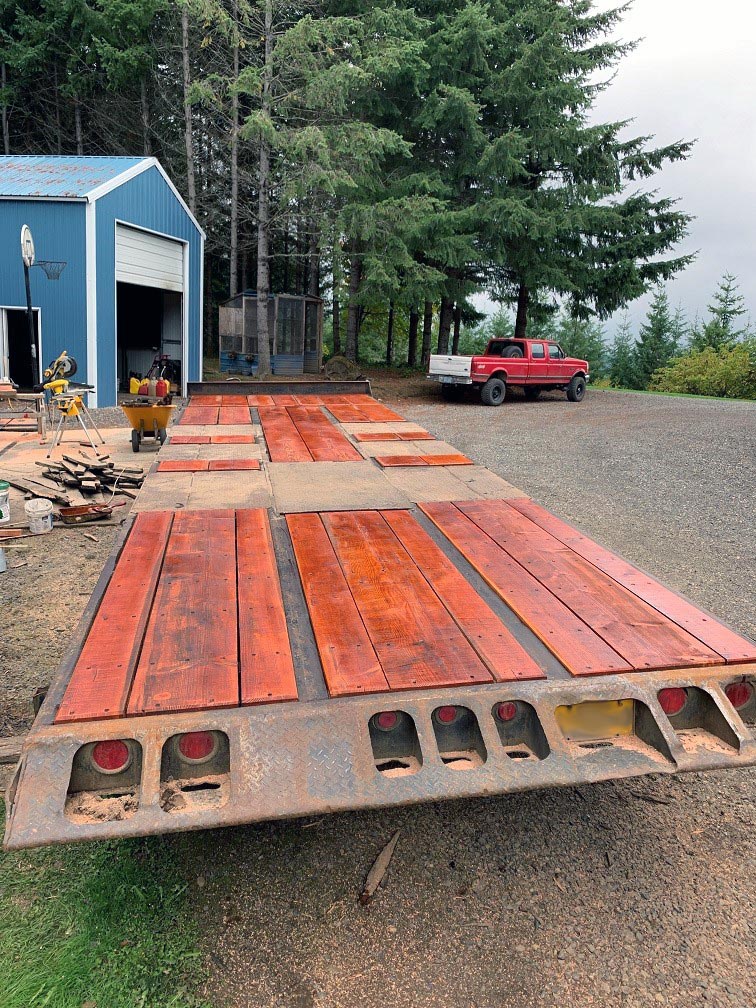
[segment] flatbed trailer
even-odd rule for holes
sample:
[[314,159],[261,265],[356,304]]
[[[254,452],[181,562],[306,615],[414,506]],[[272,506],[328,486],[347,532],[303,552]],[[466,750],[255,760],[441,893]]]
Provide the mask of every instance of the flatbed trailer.
[[8,796],[5,847],[13,849],[63,842],[206,828],[347,810],[495,794],[659,773],[737,767],[756,763],[756,645],[539,506],[519,490],[370,397],[368,383],[239,385],[198,385],[152,467],[25,743]]

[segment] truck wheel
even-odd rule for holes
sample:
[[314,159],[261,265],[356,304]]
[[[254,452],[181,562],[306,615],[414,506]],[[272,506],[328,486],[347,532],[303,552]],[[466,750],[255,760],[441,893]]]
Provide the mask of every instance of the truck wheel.
[[483,404],[490,406],[499,406],[504,401],[506,392],[506,386],[505,382],[497,378],[490,378],[484,385],[481,391],[481,400]]
[[448,401],[459,401],[462,396],[462,389],[459,385],[453,384],[443,384],[441,387],[442,398]]
[[570,402],[580,402],[584,397],[586,390],[586,383],[583,375],[575,375],[571,380],[567,388],[567,397]]
[[542,390],[540,387],[534,386],[526,386],[524,389],[524,395],[526,400],[533,401],[537,400]]
[[507,358],[523,358],[523,352],[521,348],[516,346],[508,346],[503,352],[501,356]]

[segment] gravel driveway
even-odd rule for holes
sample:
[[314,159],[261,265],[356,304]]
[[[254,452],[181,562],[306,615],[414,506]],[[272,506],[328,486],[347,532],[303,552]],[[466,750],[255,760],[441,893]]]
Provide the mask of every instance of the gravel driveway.
[[[194,898],[207,941],[208,995],[216,1005],[294,1008],[510,1008],[624,1008],[756,1005],[756,841],[754,833],[754,770],[638,780],[456,803],[245,828],[167,839],[195,878]],[[754,533],[756,405],[591,391],[580,406],[554,395],[532,404],[514,397],[497,411],[474,405],[402,400],[400,411],[529,492],[532,496],[746,632],[754,633]],[[363,908],[355,901],[372,861],[396,828],[402,830],[393,865],[373,904]]]

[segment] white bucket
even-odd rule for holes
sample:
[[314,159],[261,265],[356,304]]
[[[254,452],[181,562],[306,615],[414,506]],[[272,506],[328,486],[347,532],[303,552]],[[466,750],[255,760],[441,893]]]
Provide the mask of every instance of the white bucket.
[[10,488],[8,483],[4,480],[0,480],[0,525],[2,525],[10,523]]
[[46,499],[36,498],[26,502],[24,506],[25,513],[29,523],[29,529],[32,534],[42,534],[52,530],[53,520],[52,514],[53,508],[52,503]]

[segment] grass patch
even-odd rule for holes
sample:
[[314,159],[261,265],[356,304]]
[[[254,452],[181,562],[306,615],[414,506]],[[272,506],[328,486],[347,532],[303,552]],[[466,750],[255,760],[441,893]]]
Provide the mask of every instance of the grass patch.
[[[3,1008],[130,1008],[186,1008],[202,1004],[193,995],[201,965],[196,933],[186,905],[186,884],[175,864],[176,854],[168,840],[158,838],[56,847],[26,852],[0,853],[0,998]],[[4,805],[0,800],[0,833],[4,825]]]
[[754,402],[754,399],[746,399],[737,397],[705,395],[685,392],[671,392],[656,390],[645,389],[641,390],[621,387],[592,385],[601,391],[629,393],[641,395],[675,398],[698,399],[720,402]]

